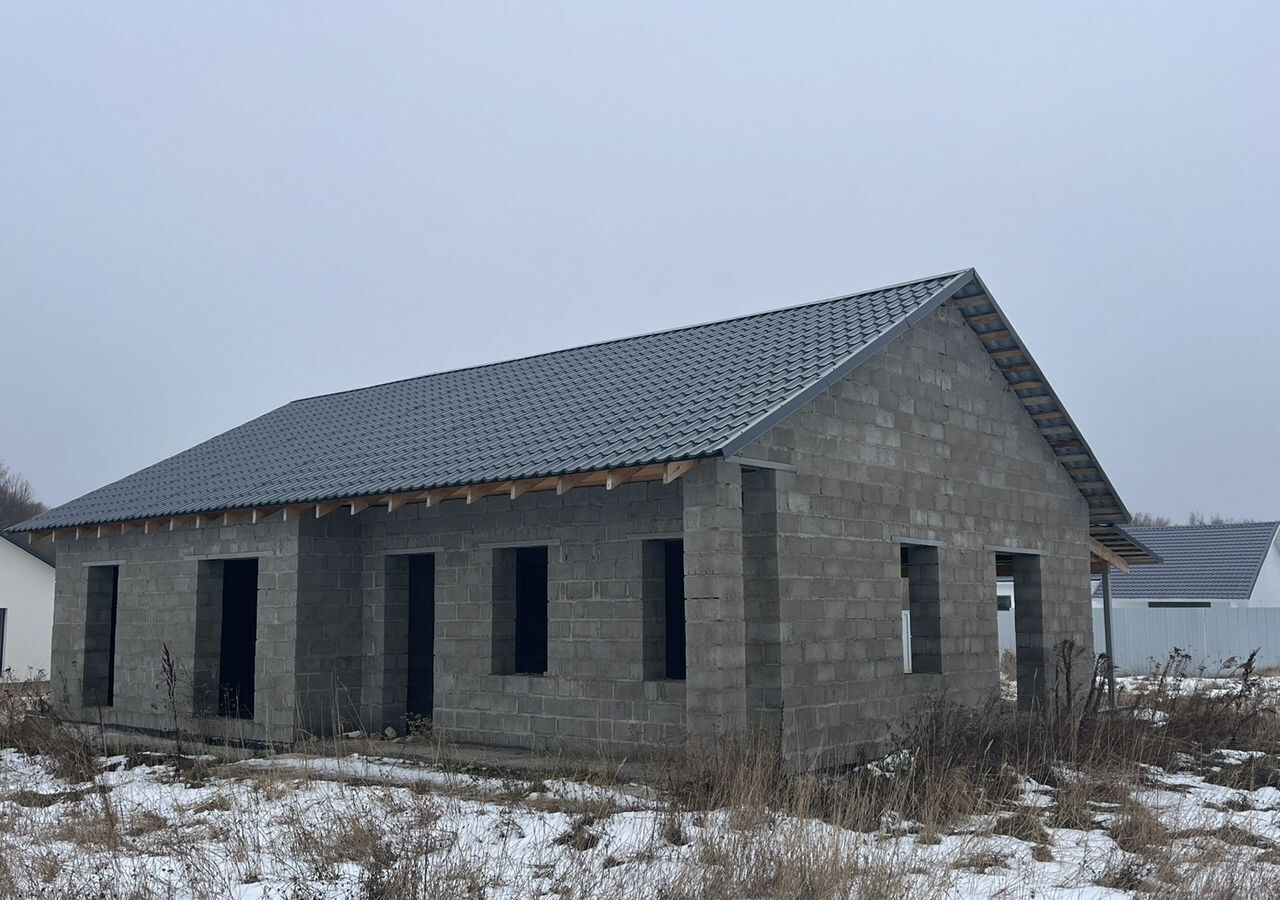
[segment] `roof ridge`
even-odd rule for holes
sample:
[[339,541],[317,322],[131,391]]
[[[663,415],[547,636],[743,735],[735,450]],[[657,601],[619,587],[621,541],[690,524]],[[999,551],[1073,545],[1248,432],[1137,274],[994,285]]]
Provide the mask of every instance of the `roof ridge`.
[[951,271],[907,280],[866,290],[790,305],[775,307],[760,311],[635,334],[622,337],[599,340],[543,352],[448,369],[352,388],[312,395],[288,401],[286,405],[359,392],[392,385],[531,360],[595,347],[599,347],[656,336],[688,331],[741,321],[788,311],[839,302],[933,281],[946,281],[973,270],[972,266]]

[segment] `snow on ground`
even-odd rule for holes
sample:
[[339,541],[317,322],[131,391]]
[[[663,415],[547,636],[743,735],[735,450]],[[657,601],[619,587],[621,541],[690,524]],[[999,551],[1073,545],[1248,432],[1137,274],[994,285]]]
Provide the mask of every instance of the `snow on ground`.
[[[1159,689],[1164,691],[1168,696],[1177,697],[1199,694],[1210,697],[1217,697],[1235,694],[1241,689],[1241,680],[1237,677],[1216,677],[1196,675],[1171,675],[1162,679],[1157,673],[1116,677],[1116,683],[1119,690],[1130,695],[1148,694]],[[1259,695],[1280,697],[1280,676],[1269,675],[1255,677],[1254,682]]]
[[[478,777],[390,759],[277,757],[176,774],[171,765],[136,765],[140,758],[111,757],[95,783],[72,784],[52,774],[48,759],[0,750],[0,895],[125,897],[338,898],[377,897],[388,879],[421,877],[423,897],[531,898],[541,896],[642,898],[699,897],[698,887],[722,887],[706,896],[762,896],[779,865],[797,870],[818,886],[824,877],[899,879],[898,897],[1116,898],[1133,896],[1129,880],[1144,878],[1151,868],[1107,833],[1121,811],[1099,804],[1094,829],[1050,828],[1044,845],[998,833],[993,817],[980,817],[934,839],[903,821],[877,835],[848,831],[817,821],[743,810],[677,811],[666,807],[642,788]],[[1171,841],[1198,847],[1208,841],[1232,859],[1280,878],[1280,791],[1270,787],[1248,792],[1212,784],[1199,775],[1149,770],[1137,799],[1172,833]],[[1054,790],[1027,779],[1021,804],[1042,811],[1053,805]],[[1248,754],[1222,754],[1224,765],[1248,759]]]

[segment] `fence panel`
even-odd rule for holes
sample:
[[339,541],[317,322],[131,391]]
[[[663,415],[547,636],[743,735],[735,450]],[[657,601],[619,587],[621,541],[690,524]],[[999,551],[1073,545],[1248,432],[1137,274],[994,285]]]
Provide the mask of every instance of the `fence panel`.
[[[1114,608],[1113,623],[1117,668],[1124,673],[1141,673],[1165,662],[1175,647],[1192,655],[1191,671],[1202,667],[1214,671],[1230,658],[1243,659],[1254,649],[1259,649],[1258,664],[1260,668],[1280,667],[1280,608],[1151,609],[1143,608]],[[1000,652],[1015,649],[1014,615],[1013,611],[999,611],[997,615]],[[1105,647],[1103,610],[1096,607],[1093,611],[1094,643],[1097,653]]]
[[[1162,665],[1175,647],[1192,655],[1191,669],[1217,670],[1227,659],[1243,660],[1254,649],[1259,649],[1258,666],[1264,668],[1280,666],[1280,608],[1217,608],[1180,609],[1117,608],[1113,610],[1113,631],[1117,669],[1128,674],[1149,671],[1155,665]],[[1104,646],[1103,610],[1094,609],[1095,648],[1100,651]]]

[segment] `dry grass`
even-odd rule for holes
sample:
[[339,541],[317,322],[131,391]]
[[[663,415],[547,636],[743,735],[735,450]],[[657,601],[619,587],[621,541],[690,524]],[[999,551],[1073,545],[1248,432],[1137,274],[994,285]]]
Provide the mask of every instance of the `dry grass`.
[[1158,817],[1145,805],[1131,799],[1124,802],[1112,820],[1110,830],[1112,838],[1120,849],[1132,854],[1147,856],[1166,847],[1169,842],[1169,832]]
[[1045,846],[1052,844],[1052,839],[1044,823],[1043,812],[1039,807],[1028,804],[1018,804],[1011,813],[997,817],[991,829],[992,834],[1008,836],[1027,843]]
[[[0,824],[0,899],[17,895],[122,897],[112,885],[128,883],[131,897],[220,896],[255,880],[304,886],[354,879],[351,900],[486,898],[500,885],[513,895],[612,900],[636,895],[635,867],[648,866],[647,883],[662,900],[934,898],[953,895],[965,878],[1019,878],[1017,866],[1071,857],[1072,843],[1051,830],[1093,831],[1113,854],[1081,877],[1107,887],[1159,897],[1276,898],[1275,885],[1253,874],[1259,865],[1280,864],[1276,844],[1231,821],[1170,821],[1142,800],[1148,793],[1178,788],[1145,766],[1174,770],[1188,760],[1214,783],[1245,790],[1276,784],[1280,746],[1274,718],[1246,670],[1225,693],[1199,697],[1177,689],[1173,675],[1133,702],[1159,716],[1103,714],[1094,692],[1023,715],[999,703],[972,710],[940,701],[926,707],[880,765],[796,770],[782,755],[777,734],[762,732],[693,740],[663,749],[650,835],[619,849],[611,828],[626,812],[609,791],[557,797],[546,785],[553,775],[610,784],[607,760],[582,771],[510,778],[499,791],[387,785],[290,769],[237,774],[235,785],[214,764],[173,754],[131,753],[106,773],[95,747],[58,722],[45,702],[26,696],[0,711],[0,743],[39,757],[66,788],[10,791]],[[185,790],[185,803],[162,810],[124,805],[106,783],[136,766],[163,766],[146,776]],[[526,840],[546,822],[545,849],[518,874],[494,868],[506,845]],[[487,842],[465,841],[454,813],[468,804],[484,808]],[[434,742],[436,760],[452,761],[444,736],[427,730],[414,739]],[[1212,754],[1219,747],[1268,751],[1241,763]],[[1252,810],[1251,803],[1223,803],[1223,815]],[[145,868],[137,860],[164,856],[166,867]],[[1043,798],[1027,794],[1028,777],[1043,785]],[[1022,843],[1021,856],[1009,852],[1009,838]]]

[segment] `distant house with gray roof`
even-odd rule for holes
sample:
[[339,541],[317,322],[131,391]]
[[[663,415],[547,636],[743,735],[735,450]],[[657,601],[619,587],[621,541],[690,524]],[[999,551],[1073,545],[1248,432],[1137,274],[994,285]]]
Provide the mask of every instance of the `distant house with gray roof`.
[[[1146,559],[1118,528],[1129,516],[1103,469],[1036,362],[972,269],[819,302],[296,401],[20,525],[17,532],[58,545],[53,665],[63,715],[112,727],[164,731],[174,724],[217,738],[283,741],[360,727],[373,733],[429,721],[456,740],[516,747],[641,752],[684,736],[762,727],[777,735],[788,755],[851,760],[937,690],[976,704],[997,690],[996,577],[1015,579],[1019,703],[1029,706],[1054,683],[1053,650],[1064,639],[1091,650],[1090,570]],[[178,662],[176,711],[165,694],[164,658]]]
[[[1128,574],[1117,574],[1112,576],[1112,597],[1116,606],[1142,606],[1150,608],[1199,608],[1220,606],[1254,608],[1280,608],[1280,521],[1235,524],[1150,527],[1126,527],[1126,531],[1160,557],[1160,563],[1135,568]],[[1101,599],[1100,585],[1094,592],[1095,601]]]

